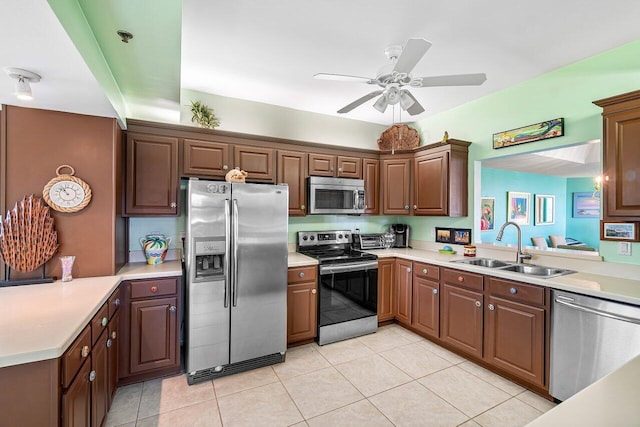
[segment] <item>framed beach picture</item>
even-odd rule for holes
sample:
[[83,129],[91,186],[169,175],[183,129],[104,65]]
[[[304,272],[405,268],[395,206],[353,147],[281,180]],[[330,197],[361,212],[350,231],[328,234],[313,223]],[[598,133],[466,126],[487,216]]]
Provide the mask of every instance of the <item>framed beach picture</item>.
[[481,202],[480,223],[481,227],[481,231],[489,231],[494,230],[494,225],[495,221],[494,216],[495,198],[491,197],[482,197]]
[[468,245],[471,244],[471,229],[452,229],[453,237],[452,243],[464,245]]
[[493,148],[496,149],[550,138],[559,137],[564,135],[564,118],[557,118],[542,122],[493,134]]
[[436,235],[435,241],[441,243],[452,243],[452,229],[448,228],[445,228],[435,227]]
[[601,223],[601,240],[633,241],[632,242],[640,241],[637,222],[629,222],[602,220]]
[[591,192],[573,192],[573,218],[600,218],[600,199],[593,197],[595,195]]
[[519,225],[529,225],[530,221],[530,193],[518,192],[508,192],[507,195],[508,198],[507,203],[507,221],[512,221]]

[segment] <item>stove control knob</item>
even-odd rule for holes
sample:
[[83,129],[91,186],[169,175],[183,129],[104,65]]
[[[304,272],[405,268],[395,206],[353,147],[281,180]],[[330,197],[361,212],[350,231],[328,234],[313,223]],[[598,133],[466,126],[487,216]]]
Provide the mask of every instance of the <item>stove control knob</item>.
[[310,236],[310,240],[312,241],[316,239],[315,238],[314,236]]
[[339,239],[342,239],[343,237],[342,233],[341,235],[340,233],[338,236]]
[[349,238],[349,234],[345,234],[344,236],[347,240]]
[[303,241],[307,241],[308,240],[308,236],[304,235],[302,238]]

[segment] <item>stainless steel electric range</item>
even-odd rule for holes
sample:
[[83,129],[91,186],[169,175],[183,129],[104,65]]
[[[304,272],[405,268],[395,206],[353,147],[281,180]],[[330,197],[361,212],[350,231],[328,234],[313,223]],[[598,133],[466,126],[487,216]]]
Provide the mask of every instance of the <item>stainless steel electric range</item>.
[[378,324],[377,315],[377,271],[378,267],[377,256],[357,250],[352,248],[353,236],[349,230],[348,231],[297,232],[297,252],[319,260],[318,313],[318,343],[322,345],[375,332]]

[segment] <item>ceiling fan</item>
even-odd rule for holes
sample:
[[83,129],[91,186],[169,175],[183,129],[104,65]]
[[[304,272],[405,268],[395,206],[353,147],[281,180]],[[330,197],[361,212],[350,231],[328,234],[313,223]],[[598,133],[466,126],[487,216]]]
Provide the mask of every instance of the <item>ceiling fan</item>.
[[376,101],[373,106],[377,111],[384,112],[388,105],[400,104],[400,107],[411,115],[416,115],[425,111],[418,101],[405,87],[416,88],[442,86],[453,86],[480,85],[486,81],[485,73],[420,77],[415,77],[410,73],[431,46],[430,42],[422,38],[410,38],[403,49],[400,45],[389,46],[384,53],[391,62],[380,69],[376,77],[372,78],[346,75],[322,73],[315,74],[314,77],[320,79],[361,82],[372,85],[378,85],[381,89],[376,90],[356,100],[337,111],[341,114],[346,113],[363,104],[376,96],[381,95]]

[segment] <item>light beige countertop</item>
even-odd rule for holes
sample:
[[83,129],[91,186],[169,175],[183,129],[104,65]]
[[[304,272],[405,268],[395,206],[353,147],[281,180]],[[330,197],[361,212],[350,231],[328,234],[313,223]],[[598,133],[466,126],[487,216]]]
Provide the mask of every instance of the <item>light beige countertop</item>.
[[527,427],[541,427],[574,426],[589,427],[614,426],[619,427],[640,425],[640,407],[638,397],[640,386],[640,355],[615,371],[597,381],[528,424]]
[[182,272],[181,263],[177,261],[170,261],[159,265],[135,264],[127,265],[114,276],[109,276],[73,279],[69,282],[57,281],[53,283],[0,288],[0,368],[15,365],[60,357],[108,298],[122,280],[161,277],[180,276]]
[[397,257],[482,274],[568,291],[632,304],[640,305],[640,280],[634,280],[597,274],[585,273],[581,272],[545,279],[497,269],[482,267],[459,263],[450,263],[455,260],[464,259],[462,255],[457,254],[451,255],[428,250],[405,248],[393,248],[385,250],[374,250],[366,251],[376,255],[380,258]]
[[300,267],[313,265],[317,265],[318,261],[315,259],[299,253],[295,252],[288,252],[288,267]]

